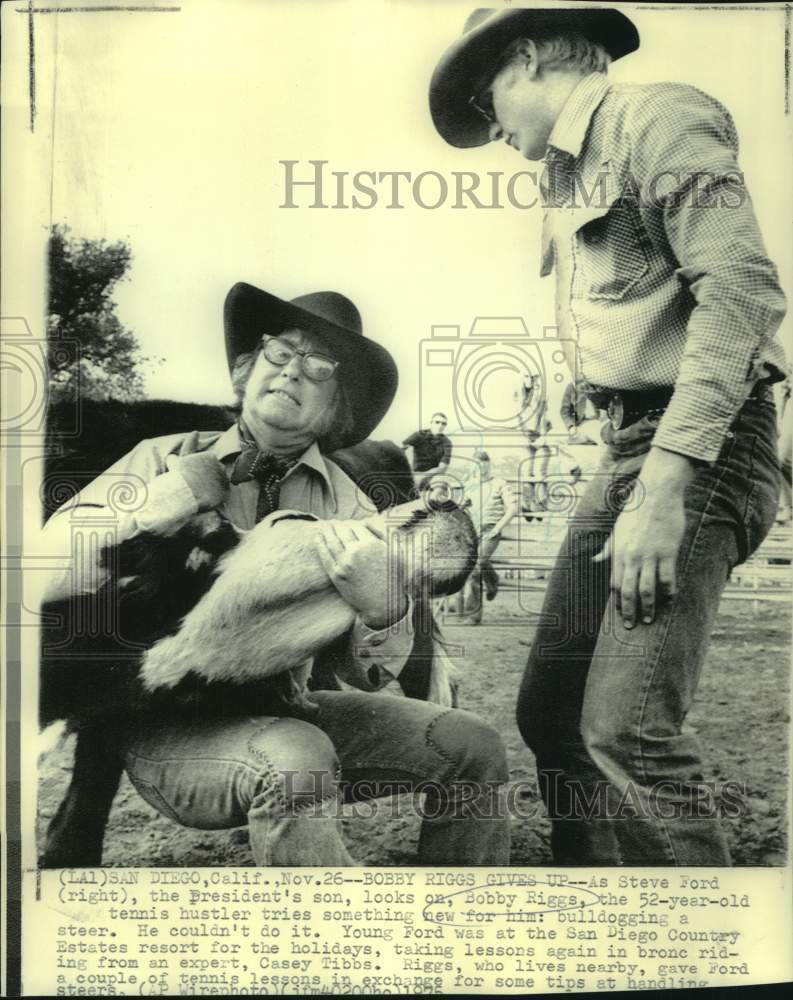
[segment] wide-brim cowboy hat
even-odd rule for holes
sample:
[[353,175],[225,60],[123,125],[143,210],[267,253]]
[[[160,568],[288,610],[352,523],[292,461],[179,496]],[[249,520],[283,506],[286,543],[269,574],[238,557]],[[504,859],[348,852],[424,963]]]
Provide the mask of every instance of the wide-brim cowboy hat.
[[355,305],[343,295],[330,291],[314,292],[288,301],[241,281],[231,288],[224,303],[224,324],[227,357],[230,371],[238,355],[258,349],[263,333],[276,336],[288,329],[299,329],[315,335],[327,346],[329,352],[339,363],[337,376],[343,386],[352,410],[353,428],[335,447],[347,447],[368,437],[388,410],[397,389],[398,375],[396,364],[385,348],[363,335],[361,317]]
[[474,11],[467,19],[462,37],[448,48],[437,65],[430,84],[429,101],[432,118],[438,132],[451,145],[463,148],[483,145],[489,141],[489,124],[469,102],[474,93],[474,87],[481,82],[491,68],[495,71],[500,57],[510,42],[519,37],[559,30],[575,31],[602,45],[614,61],[639,48],[639,34],[633,23],[618,10],[606,8],[514,8],[502,9],[482,8]]

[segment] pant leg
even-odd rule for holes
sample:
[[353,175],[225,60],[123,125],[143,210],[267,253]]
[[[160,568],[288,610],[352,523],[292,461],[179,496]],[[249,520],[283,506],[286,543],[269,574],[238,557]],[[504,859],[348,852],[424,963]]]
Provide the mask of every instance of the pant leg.
[[354,864],[342,841],[338,812],[338,761],[331,741],[320,729],[302,721],[286,718],[243,718],[212,721],[155,723],[137,726],[123,735],[122,750],[128,775],[141,796],[160,812],[182,825],[204,829],[223,829],[249,824],[252,853],[258,865],[317,865],[338,866]]
[[[587,532],[580,518],[600,511],[608,521],[597,485],[590,487],[572,524],[583,528],[582,559],[574,560],[572,531],[549,586],[544,611],[557,619],[538,630],[521,691],[518,719],[525,739],[537,754],[541,785],[554,825],[554,858],[563,863],[623,863],[728,864],[726,846],[702,781],[702,766],[696,740],[681,729],[693,699],[722,590],[731,568],[755,549],[772,524],[779,478],[773,451],[773,406],[762,400],[748,400],[735,422],[717,463],[699,469],[685,494],[686,530],[678,561],[679,596],[661,608],[654,623],[625,631],[608,598],[607,581],[590,567],[594,531]],[[642,427],[618,436],[605,462],[611,480],[617,471],[635,473],[642,460]],[[566,592],[574,610],[564,609],[564,560],[572,580]],[[575,630],[575,608],[586,622],[584,629]],[[637,803],[641,816],[632,820],[630,807]]]
[[685,493],[686,527],[677,562],[678,592],[673,600],[661,606],[652,624],[639,623],[629,634],[642,647],[635,656],[617,654],[621,623],[612,635],[600,635],[589,673],[582,716],[583,742],[611,788],[610,810],[623,864],[725,865],[731,862],[704,770],[697,736],[682,727],[694,698],[722,593],[732,568],[755,551],[773,523],[779,486],[779,472],[773,449],[773,405],[763,400],[748,400],[734,423],[716,464],[699,469]]
[[356,692],[315,692],[313,696],[320,706],[318,725],[328,734],[340,761],[345,798],[349,801],[366,800],[401,791],[424,792],[423,818],[418,853],[419,865],[496,865],[509,863],[509,829],[503,793],[508,774],[504,743],[496,730],[471,713],[406,698]]
[[579,500],[547,583],[539,624],[535,632],[518,697],[517,722],[524,740],[535,756],[540,790],[551,821],[551,845],[554,860],[560,864],[586,864],[591,857],[597,857],[600,864],[618,864],[618,848],[611,825],[592,817],[588,822],[575,803],[573,782],[584,783],[588,789],[596,788],[602,777],[583,745],[580,723],[589,666],[601,628],[612,631],[616,624],[613,613],[603,621],[609,594],[609,565],[591,562],[609,535],[618,511],[619,491],[613,488],[615,464],[605,460]]

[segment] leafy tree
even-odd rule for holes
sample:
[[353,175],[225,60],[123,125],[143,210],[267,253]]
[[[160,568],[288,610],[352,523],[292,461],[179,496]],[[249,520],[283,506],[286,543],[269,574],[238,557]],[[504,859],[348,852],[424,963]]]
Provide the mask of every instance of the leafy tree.
[[112,295],[116,284],[127,276],[132,257],[130,247],[122,241],[110,244],[103,240],[78,239],[71,236],[68,226],[55,225],[48,246],[49,284],[48,307],[48,358],[51,395],[56,399],[76,395],[97,399],[113,398],[128,401],[145,396],[142,367],[149,359],[141,355],[137,337],[118,320]]

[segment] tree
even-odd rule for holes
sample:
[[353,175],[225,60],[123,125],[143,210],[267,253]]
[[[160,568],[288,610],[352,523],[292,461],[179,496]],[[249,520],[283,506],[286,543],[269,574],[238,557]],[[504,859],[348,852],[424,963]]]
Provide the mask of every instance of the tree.
[[50,392],[57,398],[82,396],[97,399],[113,398],[128,401],[145,396],[142,367],[149,359],[140,354],[140,346],[134,334],[125,328],[116,315],[112,293],[117,283],[126,277],[132,258],[130,247],[122,241],[109,244],[105,241],[72,238],[68,226],[55,225],[48,243],[49,284],[48,305],[48,355]]

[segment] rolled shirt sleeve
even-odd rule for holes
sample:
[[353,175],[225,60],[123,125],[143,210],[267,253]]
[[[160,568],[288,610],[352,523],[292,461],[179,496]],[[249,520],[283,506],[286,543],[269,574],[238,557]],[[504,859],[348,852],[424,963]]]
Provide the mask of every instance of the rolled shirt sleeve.
[[373,689],[377,690],[385,686],[399,676],[412,650],[414,637],[412,629],[413,609],[413,599],[408,595],[408,607],[403,617],[389,627],[379,630],[370,629],[358,618],[352,629],[350,639],[350,652],[358,670],[366,674]]
[[52,515],[41,531],[37,547],[68,562],[68,567],[52,574],[43,587],[41,600],[55,600],[80,594],[95,593],[108,577],[100,562],[101,551],[109,544],[118,544],[142,531],[163,534],[174,531],[198,511],[198,504],[187,483],[178,473],[165,471],[168,454],[180,454],[187,435],[181,434],[143,442],[101,474]]

